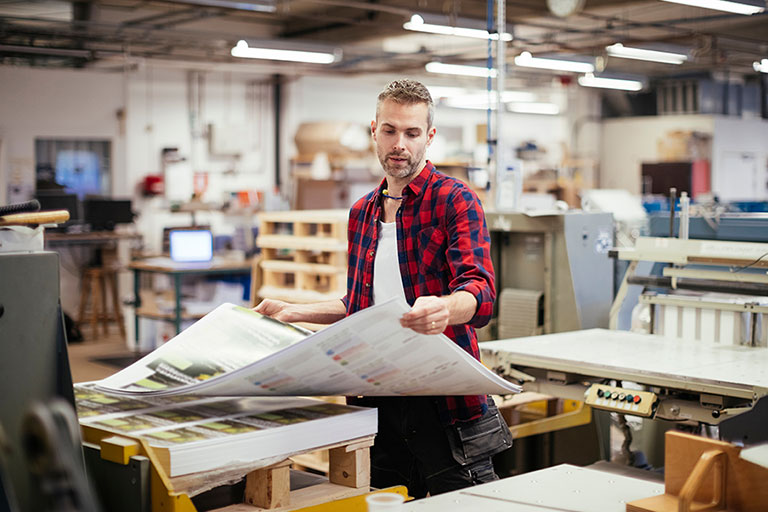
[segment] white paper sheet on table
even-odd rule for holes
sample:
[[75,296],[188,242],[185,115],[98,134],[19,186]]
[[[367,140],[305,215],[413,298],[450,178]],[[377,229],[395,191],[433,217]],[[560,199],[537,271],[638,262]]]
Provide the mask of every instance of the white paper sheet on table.
[[399,318],[411,308],[401,299],[394,299],[363,310],[313,334],[231,304],[223,304],[161,347],[122,371],[99,382],[97,386],[110,392],[148,394],[180,394],[253,396],[325,396],[329,395],[374,396],[506,394],[521,391],[520,387],[505,380],[492,372],[444,335],[423,335],[400,325]]

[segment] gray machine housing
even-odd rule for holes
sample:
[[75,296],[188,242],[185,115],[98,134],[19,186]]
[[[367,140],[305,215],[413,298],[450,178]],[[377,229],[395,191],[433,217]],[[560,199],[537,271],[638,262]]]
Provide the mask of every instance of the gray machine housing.
[[613,244],[613,216],[609,213],[592,213],[575,211],[530,215],[523,213],[507,213],[488,211],[486,218],[491,237],[491,248],[498,294],[506,288],[542,291],[542,334],[608,326],[609,312],[613,297],[613,262],[607,255]]

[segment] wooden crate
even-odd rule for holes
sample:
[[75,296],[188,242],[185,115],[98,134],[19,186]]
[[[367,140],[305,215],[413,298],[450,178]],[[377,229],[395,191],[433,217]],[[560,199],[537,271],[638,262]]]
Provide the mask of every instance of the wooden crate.
[[256,242],[263,252],[260,266],[262,273],[262,284],[257,294],[262,298],[270,298],[300,302],[311,302],[343,297],[346,287],[347,253],[347,210],[302,210],[296,211],[267,212],[260,214],[260,234]]

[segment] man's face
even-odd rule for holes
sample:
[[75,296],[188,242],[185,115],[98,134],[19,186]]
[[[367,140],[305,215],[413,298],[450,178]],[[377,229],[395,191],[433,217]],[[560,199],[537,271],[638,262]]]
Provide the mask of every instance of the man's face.
[[409,178],[422,169],[426,162],[425,155],[426,148],[431,144],[435,133],[435,127],[427,128],[428,108],[425,103],[403,104],[388,100],[384,100],[379,106],[376,120],[371,123],[372,134],[376,144],[377,154],[383,168],[387,175],[399,179]]

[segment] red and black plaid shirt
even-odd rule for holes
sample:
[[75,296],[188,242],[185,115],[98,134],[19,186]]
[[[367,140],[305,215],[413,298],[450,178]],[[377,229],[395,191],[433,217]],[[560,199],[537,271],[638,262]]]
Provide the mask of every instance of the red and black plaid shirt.
[[[443,333],[478,360],[480,356],[474,327],[482,327],[490,321],[495,297],[494,274],[490,253],[490,240],[482,207],[475,193],[460,181],[440,173],[428,160],[426,166],[403,190],[404,198],[397,213],[397,242],[400,271],[407,302],[412,306],[418,296],[445,296],[459,290],[470,292],[477,299],[477,308],[474,316],[467,324],[449,325]],[[379,187],[355,203],[350,210],[348,229],[348,267],[347,294],[344,299],[348,315],[373,305],[373,278],[375,254],[377,248],[379,220],[382,215],[381,192],[387,186],[384,179]],[[482,415],[488,409],[485,395],[439,397],[441,419],[447,423],[472,420]]]

